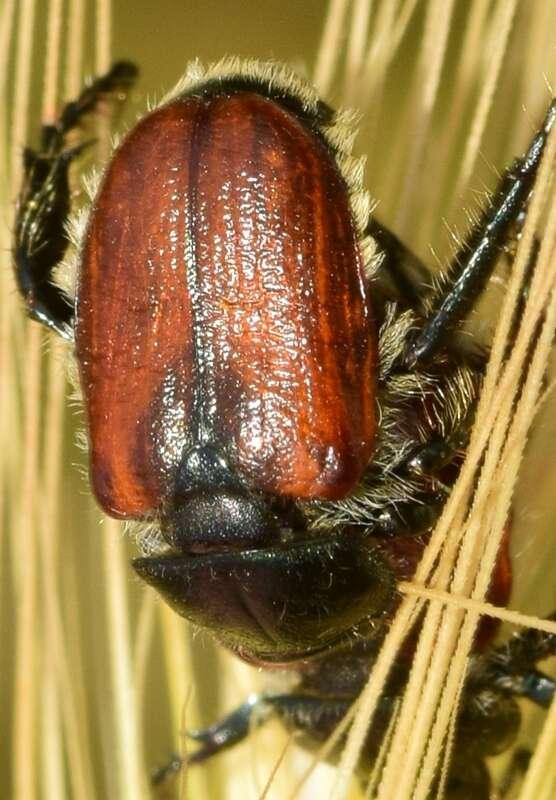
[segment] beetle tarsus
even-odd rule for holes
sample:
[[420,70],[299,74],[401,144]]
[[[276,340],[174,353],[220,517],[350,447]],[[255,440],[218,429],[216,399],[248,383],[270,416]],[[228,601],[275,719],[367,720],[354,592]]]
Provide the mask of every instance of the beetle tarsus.
[[84,88],[77,99],[69,102],[65,105],[56,122],[52,125],[45,125],[42,129],[41,142],[43,152],[58,153],[64,144],[66,134],[79,125],[84,116],[93,111],[103,98],[121,91],[125,92],[134,82],[138,74],[138,67],[130,61],[119,61],[114,63],[108,72],[92,81],[89,85]]
[[272,712],[272,708],[264,695],[252,694],[245,702],[219,721],[206,729],[194,731],[187,731],[187,736],[201,745],[195,750],[184,756],[174,753],[169,762],[154,772],[151,777],[151,785],[156,786],[162,784],[175,775],[185,766],[201,763],[207,759],[237,744],[246,738],[253,726],[263,724]]
[[235,745],[247,737],[253,725],[260,725],[267,719],[271,712],[271,708],[266,701],[265,696],[253,694],[246,701],[217,723],[204,730],[194,731],[188,731],[187,736],[201,745],[197,750],[188,755],[186,760],[187,764],[196,764],[202,762],[211,756]]
[[150,778],[151,786],[154,787],[160,786],[180,772],[184,764],[182,757],[178,753],[174,753],[169,761],[163,766],[154,770],[153,771]]

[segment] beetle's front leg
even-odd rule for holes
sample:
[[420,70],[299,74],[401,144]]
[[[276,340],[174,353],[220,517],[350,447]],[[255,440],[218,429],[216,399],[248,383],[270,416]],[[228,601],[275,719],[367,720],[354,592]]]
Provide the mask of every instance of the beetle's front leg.
[[14,258],[15,274],[18,288],[25,301],[29,315],[66,338],[71,338],[71,326],[73,315],[73,304],[63,290],[52,282],[53,271],[64,255],[68,243],[64,227],[69,210],[68,167],[81,148],[77,148],[53,155],[44,156],[30,149],[24,150],[24,182],[19,196],[15,230]]
[[445,277],[451,278],[446,289],[446,280],[441,280],[439,287],[428,299],[431,311],[417,335],[408,342],[404,357],[405,366],[412,370],[419,370],[444,348],[453,330],[467,315],[484,289],[500,254],[512,239],[512,231],[521,224],[550,132],[556,118],[556,98],[550,105],[544,121],[524,156],[518,159],[504,174],[490,207],[484,211],[478,225],[474,227],[456,255]]
[[29,315],[66,338],[71,338],[71,326],[73,315],[73,304],[61,288],[52,283],[53,272],[63,257],[68,244],[65,225],[70,208],[70,196],[68,173],[70,164],[86,145],[82,144],[72,148],[67,148],[67,134],[79,124],[85,114],[95,109],[101,99],[107,95],[126,88],[131,84],[137,73],[136,67],[128,62],[117,62],[107,74],[97,79],[83,90],[77,100],[66,104],[55,124],[42,126],[39,152],[28,148],[24,149],[23,181],[17,204],[14,245],[14,263],[17,286],[26,304]]

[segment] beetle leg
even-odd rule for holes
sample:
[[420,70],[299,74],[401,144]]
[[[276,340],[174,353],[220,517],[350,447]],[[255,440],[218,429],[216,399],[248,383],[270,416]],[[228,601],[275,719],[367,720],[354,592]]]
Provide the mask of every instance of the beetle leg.
[[159,785],[178,772],[185,765],[201,763],[207,759],[237,744],[246,738],[254,725],[262,725],[272,713],[273,709],[271,703],[278,701],[280,697],[290,699],[286,696],[279,696],[272,698],[262,695],[252,694],[245,702],[219,721],[207,728],[199,731],[191,731],[187,733],[188,737],[198,742],[200,746],[197,750],[183,758],[175,753],[169,763],[156,771],[153,775],[151,781],[153,786]]
[[52,125],[43,125],[41,143],[43,151],[54,155],[61,152],[65,145],[65,137],[68,132],[78,126],[85,115],[95,110],[99,102],[108,96],[127,90],[134,83],[139,71],[134,63],[126,61],[119,61],[114,63],[108,72],[92,81],[89,85],[84,88],[76,100],[68,102],[64,107],[57,121]]
[[84,115],[92,111],[104,96],[129,87],[137,72],[136,66],[127,62],[117,62],[107,74],[97,79],[84,89],[76,100],[66,104],[56,123],[42,126],[40,152],[26,147],[23,156],[23,183],[18,199],[15,224],[14,259],[17,286],[25,301],[29,315],[66,338],[71,338],[70,328],[73,316],[73,303],[61,288],[52,283],[53,272],[65,253],[68,243],[64,226],[70,209],[70,195],[68,172],[70,164],[88,143],[84,143],[72,148],[67,147],[66,135],[80,123]]
[[[512,231],[530,196],[549,134],[556,117],[556,100],[553,100],[542,125],[524,156],[516,160],[503,176],[498,189],[489,208],[484,211],[479,224],[474,227],[453,260],[439,289],[427,299],[432,310],[416,337],[409,341],[404,354],[405,365],[411,369],[417,369],[443,348],[453,328],[466,316],[483,290],[501,252],[510,239]],[[449,280],[449,289],[444,288]]]
[[409,250],[395,234],[372,217],[368,223],[365,233],[373,238],[378,245],[382,255],[382,260],[378,271],[371,281],[374,289],[378,289],[388,300],[395,300],[402,309],[411,308],[422,312],[421,298],[430,284],[430,271],[413,252]]
[[168,780],[179,773],[184,766],[198,764],[244,740],[255,725],[262,725],[274,714],[279,717],[288,729],[295,733],[305,732],[319,741],[325,740],[348,711],[354,698],[319,697],[314,695],[294,694],[251,695],[248,700],[218,722],[202,731],[188,732],[187,736],[200,743],[200,747],[190,755],[183,757],[175,753],[168,763],[154,772],[150,781],[153,787],[160,787]]
[[271,712],[271,708],[268,704],[265,696],[253,694],[244,703],[218,722],[206,729],[188,732],[188,736],[200,744],[200,747],[187,758],[188,764],[199,763],[211,756],[238,743],[247,737],[253,725],[259,725],[265,722]]
[[[536,663],[556,654],[556,634],[546,632],[531,628],[521,631],[513,636],[505,643],[490,653],[477,659],[477,665],[474,670],[473,680],[506,693],[527,698],[543,708],[549,707],[556,690],[556,681],[536,668]],[[556,620],[555,612],[548,619]]]
[[[422,301],[432,287],[431,272],[421,259],[412,252],[394,233],[375,218],[371,216],[364,234],[371,236],[378,243],[382,256],[379,271],[370,279],[374,289],[378,289],[387,300],[396,301],[401,309],[410,308],[422,313],[426,312]],[[523,208],[515,220],[514,227],[503,250],[506,257],[511,265],[516,253],[517,247],[527,215]],[[539,240],[535,237],[527,271],[529,278],[535,263],[540,244]],[[523,293],[526,298],[529,281],[526,275]]]
[[77,154],[76,150],[69,150],[54,156],[42,156],[27,148],[24,152],[24,184],[19,197],[15,228],[14,262],[18,288],[24,299],[30,316],[54,330],[65,338],[71,338],[70,327],[73,315],[73,303],[61,288],[51,282],[53,271],[64,255],[68,242],[63,226],[69,211],[68,167],[73,157]]
[[[200,747],[182,761],[188,765],[200,763],[212,756],[235,745],[247,737],[254,725],[262,725],[274,714],[280,718],[286,727],[296,732],[304,730],[319,739],[326,739],[349,709],[353,698],[320,697],[312,695],[296,694],[250,695],[248,700],[218,722],[206,729],[187,733],[188,737],[200,743]],[[174,757],[168,766],[157,772],[153,779],[154,784],[164,780],[170,773],[177,771],[178,758]]]

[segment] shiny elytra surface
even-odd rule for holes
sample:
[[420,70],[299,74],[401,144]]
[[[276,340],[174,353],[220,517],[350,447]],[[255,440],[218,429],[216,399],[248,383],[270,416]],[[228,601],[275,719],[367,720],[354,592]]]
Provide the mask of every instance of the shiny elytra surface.
[[327,145],[309,125],[274,101],[252,90],[206,97],[189,96],[153,111],[128,135],[110,163],[90,217],[81,264],[76,313],[76,344],[91,444],[91,476],[96,495],[107,513],[121,517],[141,517],[155,509],[171,494],[176,471],[186,451],[199,440],[214,442],[246,486],[283,496],[332,498],[344,495],[357,483],[373,449],[375,337],[363,283],[363,269],[345,183]]

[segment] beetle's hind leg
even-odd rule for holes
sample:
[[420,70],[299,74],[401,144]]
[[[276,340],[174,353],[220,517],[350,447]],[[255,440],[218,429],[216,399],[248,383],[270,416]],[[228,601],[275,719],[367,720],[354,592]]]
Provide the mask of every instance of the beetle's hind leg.
[[56,122],[42,127],[39,151],[25,148],[23,156],[23,183],[18,197],[14,241],[14,263],[17,286],[26,304],[29,315],[66,338],[71,338],[70,328],[73,316],[73,304],[61,288],[52,283],[53,271],[64,256],[68,243],[64,226],[70,209],[70,196],[68,173],[70,164],[86,145],[82,143],[70,149],[67,145],[67,134],[79,125],[84,115],[94,110],[101,99],[129,87],[137,75],[137,68],[129,62],[120,61],[114,64],[111,70],[85,87],[77,99],[66,104]]

